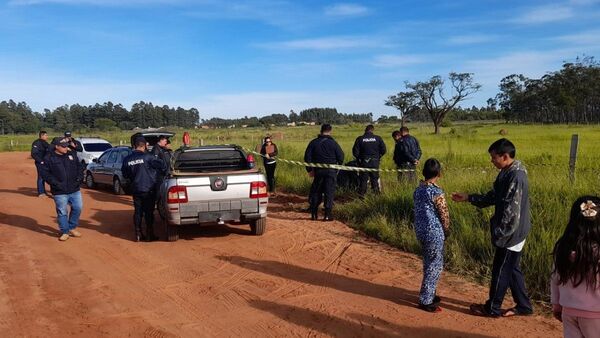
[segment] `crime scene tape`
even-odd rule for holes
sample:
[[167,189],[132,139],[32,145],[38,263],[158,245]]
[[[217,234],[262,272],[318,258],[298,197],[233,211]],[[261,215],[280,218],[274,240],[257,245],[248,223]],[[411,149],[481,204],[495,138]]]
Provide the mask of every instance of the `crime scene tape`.
[[[412,172],[417,171],[414,169],[391,169],[371,168],[367,168],[333,164],[309,163],[307,162],[291,160],[283,159],[278,157],[274,159],[278,162],[288,163],[301,166],[319,168],[333,169],[349,171],[366,172]],[[262,157],[267,158],[262,154],[250,149],[244,148],[245,151]]]

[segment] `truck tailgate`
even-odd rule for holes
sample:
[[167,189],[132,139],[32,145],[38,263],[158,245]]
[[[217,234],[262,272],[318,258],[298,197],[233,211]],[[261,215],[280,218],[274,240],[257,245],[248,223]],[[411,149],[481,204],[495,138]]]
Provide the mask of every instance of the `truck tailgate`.
[[[197,217],[202,213],[215,213],[229,211],[233,211],[240,214],[255,213],[259,212],[259,199],[255,198],[250,199],[251,182],[264,180],[261,174],[254,173],[252,174],[211,176],[191,177],[177,177],[177,185],[186,186],[187,192],[188,202],[179,205],[179,210],[182,218],[191,217]],[[215,185],[215,181],[220,179],[223,181],[224,187],[219,190]]]

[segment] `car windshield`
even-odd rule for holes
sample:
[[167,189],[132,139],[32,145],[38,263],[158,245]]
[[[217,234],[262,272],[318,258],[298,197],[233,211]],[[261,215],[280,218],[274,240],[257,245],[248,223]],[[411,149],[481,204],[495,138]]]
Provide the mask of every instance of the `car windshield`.
[[82,144],[85,151],[92,152],[102,152],[113,147],[108,143],[84,143],[86,144]]

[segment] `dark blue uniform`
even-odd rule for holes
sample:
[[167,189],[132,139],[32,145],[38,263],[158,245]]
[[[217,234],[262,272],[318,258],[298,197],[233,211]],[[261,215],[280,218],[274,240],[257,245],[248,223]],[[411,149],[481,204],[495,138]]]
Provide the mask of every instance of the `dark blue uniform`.
[[[382,156],[386,153],[386,147],[384,142],[381,137],[370,132],[365,132],[364,134],[356,139],[353,148],[353,155],[356,159],[359,166],[365,168],[379,168],[380,160]],[[363,197],[367,190],[367,181],[370,180],[372,189],[375,193],[380,193],[379,180],[379,172],[376,171],[372,172],[361,172],[359,176],[359,195]]]
[[[393,159],[399,169],[407,169],[416,170],[416,161],[420,160],[422,154],[419,143],[416,138],[410,135],[405,135],[396,142]],[[411,171],[409,172],[399,172],[399,179],[403,180],[407,179],[411,181],[416,181],[416,171]]]
[[[310,193],[309,200],[312,218],[316,219],[318,207],[322,200],[324,194],[324,200],[325,216],[326,220],[332,219],[332,215],[333,201],[335,192],[337,171],[334,169],[318,168],[306,167],[308,172],[314,171],[314,178]],[[307,147],[304,158],[305,162],[325,164],[342,164],[344,159],[344,154],[338,143],[330,135],[319,135],[316,139],[312,140]]]
[[128,179],[131,183],[134,206],[134,223],[136,238],[138,241],[144,238],[141,227],[142,218],[144,217],[146,222],[147,232],[146,239],[151,240],[156,239],[153,230],[155,197],[155,190],[158,175],[164,175],[166,171],[166,165],[164,161],[156,157],[151,154],[142,152],[138,150],[134,150],[131,154],[124,159],[121,169],[124,177]]
[[41,174],[41,166],[48,151],[49,145],[47,141],[40,139],[36,139],[32,144],[31,152],[31,156],[34,160],[36,168],[37,174],[37,189],[38,195],[42,195],[46,193],[44,181]]

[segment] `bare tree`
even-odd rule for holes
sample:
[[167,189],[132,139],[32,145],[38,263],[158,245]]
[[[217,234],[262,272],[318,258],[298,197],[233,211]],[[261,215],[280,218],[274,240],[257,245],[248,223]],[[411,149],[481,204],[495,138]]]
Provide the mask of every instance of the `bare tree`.
[[419,103],[429,114],[434,124],[435,134],[439,134],[440,130],[439,128],[447,114],[460,102],[481,89],[481,85],[473,82],[472,73],[460,73],[450,72],[449,77],[452,92],[452,96],[449,98],[444,94],[445,82],[441,76],[434,76],[429,81],[421,82],[417,82],[413,84],[406,82],[406,88],[410,89],[419,97]]
[[399,92],[398,94],[389,96],[385,103],[386,106],[394,107],[399,110],[400,114],[401,126],[404,126],[406,117],[416,110],[419,109],[418,104],[419,96],[413,91],[408,92]]

